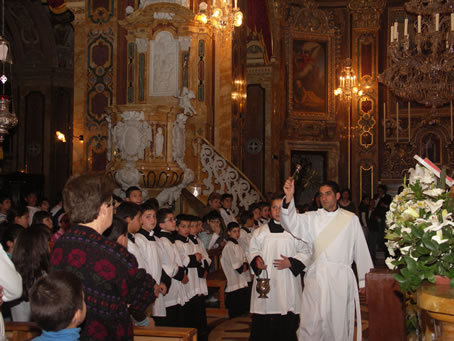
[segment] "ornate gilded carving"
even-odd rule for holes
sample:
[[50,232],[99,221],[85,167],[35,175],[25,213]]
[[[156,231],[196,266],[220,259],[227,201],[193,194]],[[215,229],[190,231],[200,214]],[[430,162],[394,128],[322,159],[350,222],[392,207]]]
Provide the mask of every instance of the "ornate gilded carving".
[[287,123],[289,137],[299,139],[318,141],[325,139],[332,139],[335,137],[336,129],[336,121],[311,121],[296,119],[289,118]]
[[351,0],[348,5],[348,7],[351,12],[353,19],[353,28],[373,28],[380,29],[380,16],[384,9],[386,4],[386,0]]
[[302,2],[303,8],[299,8],[295,6],[291,6],[288,21],[288,25],[292,27],[298,31],[302,31],[314,33],[334,33],[334,28],[330,26],[329,18],[326,12],[318,8],[318,3],[313,0],[303,0]]
[[413,155],[417,153],[417,146],[413,143],[397,143],[387,142],[384,149],[383,166],[382,164],[381,178],[388,179],[402,179],[404,171],[414,166],[414,162]]

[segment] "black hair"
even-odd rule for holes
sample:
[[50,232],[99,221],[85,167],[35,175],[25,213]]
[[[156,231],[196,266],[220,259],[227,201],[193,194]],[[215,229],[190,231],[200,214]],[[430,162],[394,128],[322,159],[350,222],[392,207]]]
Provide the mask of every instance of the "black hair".
[[203,222],[207,222],[209,220],[215,220],[217,219],[221,221],[222,223],[222,218],[219,212],[215,210],[213,210],[211,211],[203,217]]
[[340,192],[341,194],[341,195],[345,192],[349,193],[348,194],[348,200],[352,200],[352,197],[351,190],[347,188],[345,188]]
[[159,227],[159,224],[164,223],[165,220],[169,214],[173,214],[173,211],[169,208],[162,208],[158,210],[156,214],[157,224]]
[[263,201],[262,201],[258,203],[258,207],[261,211],[264,207],[270,207],[270,203]]
[[141,205],[140,206],[141,212],[144,213],[145,211],[152,210],[156,212],[157,212],[158,209],[153,205],[150,204],[146,202]]
[[153,206],[155,211],[159,210],[159,203],[157,199],[155,198],[152,198],[148,199],[143,203],[150,206]]
[[335,195],[336,194],[340,192],[339,187],[339,186],[335,181],[327,180],[328,181],[324,181],[321,185],[320,183],[319,189],[320,188],[324,186],[327,186],[331,188]]
[[11,224],[15,223],[14,219],[17,217],[21,217],[28,213],[28,209],[26,206],[22,205],[19,206],[15,208],[11,208],[8,213],[7,218],[8,222],[13,223]]
[[8,251],[8,247],[7,243],[10,242],[14,242],[18,235],[21,230],[23,230],[23,227],[19,225],[15,224],[7,224],[7,226],[2,236],[2,239],[1,243],[3,247],[6,252]]
[[176,224],[177,226],[181,224],[181,222],[185,221],[190,222],[191,220],[190,216],[185,214],[180,214],[176,216]]
[[83,309],[83,294],[82,281],[73,273],[65,271],[55,271],[41,278],[34,284],[30,291],[30,299],[31,319],[39,325],[44,331],[58,331],[67,328],[71,323],[77,311]]
[[235,228],[239,228],[240,227],[238,223],[236,222],[231,222],[227,225],[226,230],[227,232],[231,231]]
[[114,215],[112,220],[112,224],[108,229],[104,231],[103,236],[104,236],[109,240],[116,242],[119,236],[126,235],[128,230],[128,225],[125,220],[124,220],[120,217],[118,215]]
[[8,199],[11,200],[11,196],[5,193],[0,193],[0,204],[3,204],[4,201]]
[[124,200],[120,197],[114,194],[112,194],[112,199],[117,203],[121,204],[123,201]]
[[52,221],[52,216],[50,212],[44,211],[38,211],[33,215],[32,224],[43,224],[43,220],[46,218],[50,218]]
[[225,193],[221,195],[221,201],[223,201],[228,198],[229,198],[233,199],[233,195],[229,193]]
[[253,219],[253,216],[252,211],[246,210],[247,211],[243,211],[240,215],[240,222],[243,226],[247,221],[249,219]]
[[117,207],[116,211],[116,215],[124,220],[126,220],[126,218],[134,219],[139,212],[141,212],[140,206],[132,202],[125,202],[127,201],[123,202]]
[[133,186],[129,187],[126,191],[126,198],[130,198],[130,194],[134,191],[140,191],[141,193],[141,189],[139,187],[135,186]]
[[383,184],[380,184],[379,183],[378,188],[380,188],[386,193],[388,189],[387,185]]

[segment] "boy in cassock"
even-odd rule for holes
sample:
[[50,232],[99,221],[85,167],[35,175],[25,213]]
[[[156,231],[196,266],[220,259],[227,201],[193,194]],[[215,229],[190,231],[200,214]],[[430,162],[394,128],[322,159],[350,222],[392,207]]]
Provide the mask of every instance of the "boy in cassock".
[[220,262],[225,275],[227,279],[227,285],[225,290],[226,294],[226,303],[229,313],[229,318],[234,318],[248,312],[249,308],[248,299],[249,301],[248,279],[250,279],[249,266],[246,260],[245,254],[238,242],[240,231],[239,223],[232,222],[227,225],[228,240],[222,252]]
[[[282,202],[282,197],[275,196],[271,204],[271,219],[269,223],[261,226],[253,232],[250,243],[248,259],[255,275],[251,297],[251,306],[250,311],[253,315],[250,340],[270,341],[277,340],[296,341],[302,293],[301,280],[301,275],[310,256],[310,251],[308,246],[285,231],[280,224],[280,210]],[[267,276],[270,280],[270,292],[267,294],[268,298],[258,298],[256,291],[257,279],[260,275],[261,279]]]

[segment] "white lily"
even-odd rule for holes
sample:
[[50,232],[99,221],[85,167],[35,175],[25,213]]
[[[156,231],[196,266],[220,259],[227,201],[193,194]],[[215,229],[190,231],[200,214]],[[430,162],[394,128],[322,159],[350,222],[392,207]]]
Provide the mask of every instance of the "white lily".
[[430,189],[423,192],[426,195],[433,197],[437,197],[444,193],[445,191],[444,189],[438,188],[432,188],[434,189]]
[[415,218],[418,218],[419,216],[419,212],[412,207],[409,207],[405,209],[403,213],[407,215],[408,216]]
[[441,230],[438,230],[436,234],[437,235],[432,236],[432,240],[436,241],[439,244],[441,244],[448,241],[448,239],[443,239],[443,235]]
[[391,257],[387,257],[385,260],[385,263],[390,270],[394,270],[396,266],[393,263],[392,265],[392,261],[395,260]]
[[431,211],[432,215],[433,214],[439,210],[442,206],[444,202],[444,200],[442,199],[437,200],[439,201],[434,202],[430,200],[426,200],[424,201],[427,206]]
[[402,255],[405,255],[409,253],[410,247],[411,246],[407,246],[400,249]]

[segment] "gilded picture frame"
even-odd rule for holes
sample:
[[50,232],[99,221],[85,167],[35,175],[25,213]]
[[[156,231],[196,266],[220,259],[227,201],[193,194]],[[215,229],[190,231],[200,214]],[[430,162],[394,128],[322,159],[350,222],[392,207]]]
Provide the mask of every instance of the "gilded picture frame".
[[288,63],[289,67],[288,86],[288,105],[290,117],[303,118],[322,120],[335,120],[335,114],[334,92],[335,82],[335,37],[333,33],[314,33],[290,31],[289,43],[288,46],[289,56]]

